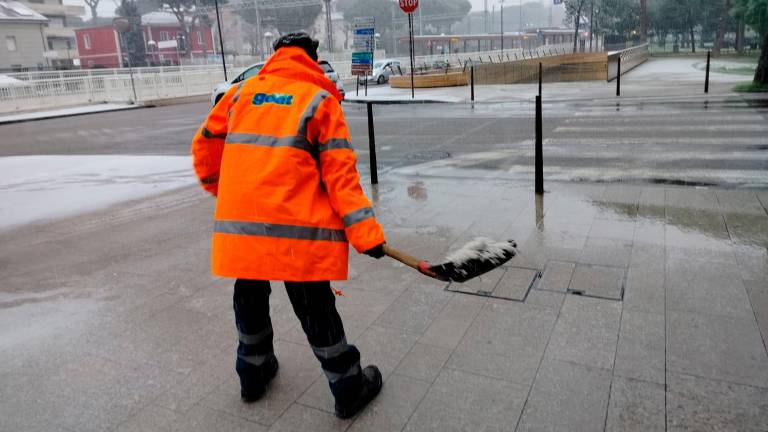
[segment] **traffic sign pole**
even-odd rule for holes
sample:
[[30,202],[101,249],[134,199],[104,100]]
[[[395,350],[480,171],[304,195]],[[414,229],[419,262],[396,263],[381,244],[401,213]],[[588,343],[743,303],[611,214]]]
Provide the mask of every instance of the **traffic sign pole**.
[[409,23],[409,39],[410,57],[411,77],[411,81],[412,99],[416,98],[415,97],[414,84],[414,60],[413,29],[413,18],[412,13],[408,13]]

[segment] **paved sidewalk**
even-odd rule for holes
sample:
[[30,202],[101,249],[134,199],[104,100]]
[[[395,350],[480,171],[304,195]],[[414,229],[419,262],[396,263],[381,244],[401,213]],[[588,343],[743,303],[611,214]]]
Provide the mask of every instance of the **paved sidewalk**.
[[[0,260],[4,288],[0,296],[0,430],[19,431],[312,431],[639,430],[768,430],[768,212],[768,191],[643,185],[547,183],[548,194],[537,202],[527,182],[485,178],[406,175],[391,170],[370,193],[391,244],[433,261],[477,235],[517,239],[522,254],[503,268],[462,286],[435,282],[389,259],[376,260],[352,254],[350,281],[334,284],[346,294],[337,300],[349,339],[359,347],[365,362],[379,364],[386,380],[383,393],[363,414],[350,421],[336,420],[326,382],[280,285],[273,284],[272,309],[280,371],[265,400],[251,405],[241,404],[234,366],[235,335],[231,306],[232,282],[208,276],[212,200],[193,188],[73,219],[35,225],[0,235]],[[456,289],[516,298],[507,300],[463,293]]]
[[[752,81],[750,76],[712,72],[710,76],[710,91],[708,95],[704,94],[705,73],[697,68],[700,58],[663,58],[654,58],[621,76],[621,98],[616,98],[616,82],[599,81],[544,83],[543,88],[544,99],[548,102],[556,101],[589,100],[603,99],[618,100],[643,97],[670,98],[678,101],[682,98],[701,97],[715,98],[729,96],[742,95],[733,93],[733,88],[737,83]],[[354,102],[374,101],[388,103],[430,100],[440,102],[470,102],[470,88],[466,86],[441,88],[415,89],[416,99],[411,99],[411,89],[394,89],[386,85],[369,85],[368,96],[364,96],[362,87],[356,96],[354,86],[347,88],[347,100]],[[514,85],[476,85],[475,90],[475,102],[493,102],[523,100],[533,100],[538,93],[538,84],[518,84]]]
[[102,103],[90,105],[50,110],[39,110],[18,114],[4,115],[0,116],[0,124],[4,124],[17,123],[44,119],[68,117],[96,113],[141,108],[141,105],[112,103]]

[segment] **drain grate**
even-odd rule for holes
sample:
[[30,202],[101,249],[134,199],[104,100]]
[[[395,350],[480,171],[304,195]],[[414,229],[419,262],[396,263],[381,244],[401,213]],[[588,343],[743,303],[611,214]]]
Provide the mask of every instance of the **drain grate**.
[[464,283],[449,283],[446,287],[447,291],[462,293],[466,294],[490,297],[514,301],[524,301],[529,291],[541,277],[541,273],[538,269],[521,267],[503,266]]
[[549,261],[546,266],[543,275],[542,282],[536,288],[542,290],[564,292],[575,295],[622,301],[625,289],[627,268],[621,267],[596,265],[557,261]]

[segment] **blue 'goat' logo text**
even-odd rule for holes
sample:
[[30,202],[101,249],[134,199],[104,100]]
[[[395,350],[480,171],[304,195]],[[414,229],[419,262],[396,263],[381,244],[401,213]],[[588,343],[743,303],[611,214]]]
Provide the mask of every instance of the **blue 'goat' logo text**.
[[256,93],[253,98],[252,103],[258,106],[262,105],[266,103],[273,103],[273,104],[289,106],[292,104],[293,99],[293,95],[283,94],[274,94]]

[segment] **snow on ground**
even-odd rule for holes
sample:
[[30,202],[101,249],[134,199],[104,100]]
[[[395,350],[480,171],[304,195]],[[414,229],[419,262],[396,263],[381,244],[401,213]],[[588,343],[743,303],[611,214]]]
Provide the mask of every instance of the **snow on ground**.
[[136,105],[108,103],[73,107],[61,109],[37,111],[21,114],[17,114],[0,116],[0,124],[24,121],[37,120],[51,118],[62,117],[103,112],[139,108],[140,106]]
[[0,230],[37,221],[71,216],[107,207],[117,203],[162,193],[174,189],[196,184],[190,156],[158,156],[86,155],[82,156],[17,156],[0,158]]

